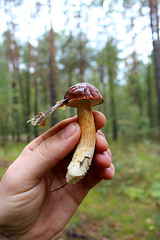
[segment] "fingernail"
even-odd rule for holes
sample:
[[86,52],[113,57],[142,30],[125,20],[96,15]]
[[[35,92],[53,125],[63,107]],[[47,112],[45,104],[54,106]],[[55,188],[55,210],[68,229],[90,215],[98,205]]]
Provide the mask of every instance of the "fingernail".
[[106,157],[107,157],[110,161],[111,157],[108,152],[109,151],[105,151],[104,153]]
[[111,158],[112,156],[112,154],[109,148],[107,151],[110,156]]
[[110,173],[110,177],[112,177],[114,175],[113,170],[110,166],[108,169],[107,167],[107,172]]
[[70,124],[64,129],[60,132],[60,135],[62,139],[67,139],[74,135],[74,134],[76,131],[76,123],[72,123]]
[[106,170],[110,170],[108,171],[112,174],[112,178],[113,177],[115,173],[115,169],[113,164],[111,164],[111,166]]
[[99,136],[105,138],[104,134],[99,130],[97,132],[98,137]]

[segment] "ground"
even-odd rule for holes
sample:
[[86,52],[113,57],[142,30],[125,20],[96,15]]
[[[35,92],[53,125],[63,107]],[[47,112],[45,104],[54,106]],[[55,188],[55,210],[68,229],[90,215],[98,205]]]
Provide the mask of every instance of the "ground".
[[[121,141],[109,143],[112,151],[114,165],[115,163],[116,171],[115,178],[110,181],[104,181],[94,188],[88,195],[82,203],[78,210],[64,230],[60,234],[53,239],[56,240],[81,240],[85,239],[96,240],[160,240],[160,173],[159,169],[160,143],[146,140],[139,142],[127,142]],[[0,149],[0,178],[3,175],[7,167],[18,155],[24,146],[22,143],[16,144],[11,143]]]

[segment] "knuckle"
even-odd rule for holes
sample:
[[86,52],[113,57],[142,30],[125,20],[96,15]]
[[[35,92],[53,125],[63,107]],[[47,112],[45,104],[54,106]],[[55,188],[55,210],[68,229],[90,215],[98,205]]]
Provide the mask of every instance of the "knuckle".
[[41,156],[44,158],[48,155],[49,151],[48,145],[48,141],[46,140],[44,141],[40,144],[40,145],[38,149]]

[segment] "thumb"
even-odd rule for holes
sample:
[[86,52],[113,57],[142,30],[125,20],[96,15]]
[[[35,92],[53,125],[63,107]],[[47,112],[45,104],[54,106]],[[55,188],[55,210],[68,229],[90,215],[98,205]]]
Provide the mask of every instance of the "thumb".
[[[49,169],[53,168],[56,164],[67,156],[75,147],[80,137],[80,129],[79,124],[75,122],[70,124],[65,128],[61,131],[54,135],[46,139],[38,146],[32,151],[30,151],[25,157],[22,153],[23,158],[23,162],[21,158],[21,168],[23,173],[23,177],[25,173],[25,179],[32,180],[36,180],[42,177]],[[22,170],[25,169],[25,172]]]

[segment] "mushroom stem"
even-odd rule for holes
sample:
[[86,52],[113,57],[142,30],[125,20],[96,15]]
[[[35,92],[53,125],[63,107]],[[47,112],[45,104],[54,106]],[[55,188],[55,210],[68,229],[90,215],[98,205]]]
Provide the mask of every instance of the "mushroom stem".
[[85,176],[91,164],[94,153],[96,139],[96,135],[95,124],[93,114],[91,110],[91,105],[89,100],[81,100],[83,101],[79,101],[77,109],[78,118],[78,122],[80,126],[81,130],[81,137],[73,156],[72,160],[69,165],[66,177],[68,183],[70,184],[74,184]]

